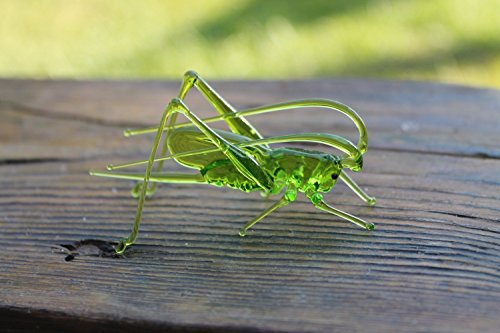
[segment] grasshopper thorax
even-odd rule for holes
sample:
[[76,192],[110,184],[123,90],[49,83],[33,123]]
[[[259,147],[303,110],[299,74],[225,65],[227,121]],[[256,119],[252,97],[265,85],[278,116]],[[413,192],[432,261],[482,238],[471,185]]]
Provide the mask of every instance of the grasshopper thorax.
[[332,155],[322,152],[312,151],[295,148],[279,148],[271,151],[268,156],[268,171],[270,171],[270,176],[273,178],[274,186],[270,193],[279,193],[283,188],[291,186],[302,192],[329,192],[334,186],[342,168],[340,160],[337,156]]

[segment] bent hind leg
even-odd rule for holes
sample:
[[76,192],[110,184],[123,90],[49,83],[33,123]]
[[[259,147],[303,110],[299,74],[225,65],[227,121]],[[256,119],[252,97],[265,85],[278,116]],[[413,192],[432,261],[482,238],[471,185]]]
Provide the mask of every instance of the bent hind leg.
[[[237,111],[223,98],[202,78],[195,71],[187,71],[184,75],[183,81],[179,89],[178,98],[183,101],[191,87],[196,87],[220,115],[232,115]],[[233,133],[239,134],[251,139],[261,139],[263,138],[257,130],[243,117],[228,117],[225,121]],[[166,136],[160,152],[161,157],[165,155],[172,140],[170,136],[174,133],[172,132]],[[177,119],[177,114],[173,113],[166,127],[173,127]],[[157,184],[155,183],[150,186],[147,191],[147,196],[152,196],[156,190]],[[134,197],[138,197],[140,190],[140,182],[132,190],[131,192]],[[159,161],[154,171],[158,172],[162,170],[164,161]],[[262,148],[268,148],[265,144]]]

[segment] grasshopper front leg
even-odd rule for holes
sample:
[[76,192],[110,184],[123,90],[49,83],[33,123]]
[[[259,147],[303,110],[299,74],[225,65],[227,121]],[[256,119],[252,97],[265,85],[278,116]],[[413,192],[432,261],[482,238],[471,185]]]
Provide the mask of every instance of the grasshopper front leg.
[[355,216],[343,211],[331,206],[324,202],[322,194],[312,191],[305,193],[308,198],[315,207],[319,209],[342,218],[357,225],[362,228],[368,230],[372,230],[376,227],[373,223],[367,222]]
[[369,205],[372,206],[376,204],[376,198],[367,194],[345,171],[340,172],[340,179],[360,198]]

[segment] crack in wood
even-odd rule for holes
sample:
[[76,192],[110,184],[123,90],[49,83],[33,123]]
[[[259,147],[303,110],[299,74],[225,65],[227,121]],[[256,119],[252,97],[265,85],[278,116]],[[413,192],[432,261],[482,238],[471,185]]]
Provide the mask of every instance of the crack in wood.
[[369,148],[370,151],[393,152],[399,153],[421,154],[432,155],[452,157],[463,158],[487,159],[496,160],[500,159],[500,154],[497,154],[484,151],[480,152],[466,153],[439,151],[428,151],[412,149],[405,149],[385,147],[380,147],[372,144]]
[[0,160],[0,166],[3,165],[17,165],[28,164],[43,163],[64,162],[71,162],[80,160],[81,159],[76,159],[56,158],[28,158],[24,159],[6,159]]
[[7,100],[0,100],[0,107],[10,108],[11,110],[33,116],[66,121],[73,121],[86,123],[95,125],[116,127],[120,128],[135,127],[140,127],[145,125],[143,124],[139,124],[135,122],[113,121],[80,115],[71,114],[67,114],[62,112],[56,112],[41,108],[30,106]]

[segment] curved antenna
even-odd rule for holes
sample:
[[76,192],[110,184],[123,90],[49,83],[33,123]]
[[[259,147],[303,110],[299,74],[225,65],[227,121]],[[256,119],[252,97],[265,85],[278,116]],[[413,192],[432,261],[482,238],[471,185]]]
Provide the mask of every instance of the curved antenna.
[[[202,120],[206,123],[209,123],[221,121],[226,119],[243,117],[271,112],[300,108],[319,107],[332,109],[342,113],[349,117],[354,123],[358,129],[359,137],[357,145],[358,151],[362,154],[366,153],[368,142],[368,136],[366,126],[361,118],[353,109],[346,105],[337,101],[326,99],[305,99],[301,100],[298,100],[248,109],[229,114],[211,117]],[[149,127],[151,128],[137,129],[128,129],[124,131],[124,136],[130,136],[154,132],[157,131],[158,127]],[[185,123],[181,123],[171,127],[165,127],[164,130],[165,130],[190,126],[193,124],[187,122]]]
[[[293,142],[313,142],[331,146],[344,152],[348,156],[343,156],[341,159],[341,163],[343,167],[349,168],[354,171],[360,171],[362,164],[362,154],[356,146],[350,141],[342,137],[336,135],[325,133],[300,133],[266,138],[245,142],[236,143],[233,145],[240,147],[248,147],[266,144]],[[213,148],[201,149],[174,154],[160,157],[154,160],[154,162],[164,161],[164,160],[210,153],[219,151],[219,149],[215,147]],[[117,165],[108,165],[107,170],[114,170],[139,165],[149,163],[145,160],[142,160],[129,163]]]

